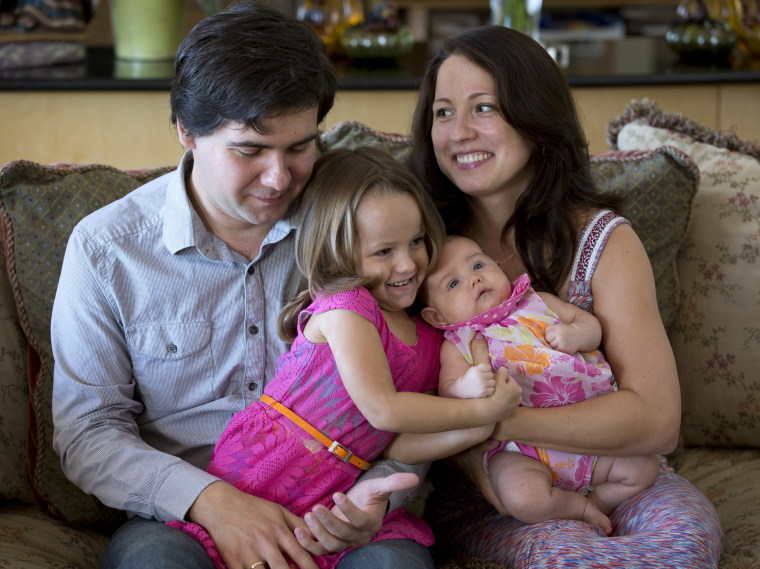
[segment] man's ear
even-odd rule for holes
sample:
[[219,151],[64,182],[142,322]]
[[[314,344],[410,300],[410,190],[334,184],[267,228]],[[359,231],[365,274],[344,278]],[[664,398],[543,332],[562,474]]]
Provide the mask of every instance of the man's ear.
[[424,321],[433,326],[439,326],[446,325],[445,321],[437,310],[431,307],[426,307],[421,310],[421,315]]
[[179,117],[176,118],[176,124],[179,140],[182,146],[187,149],[195,149],[195,140],[193,136],[184,128]]

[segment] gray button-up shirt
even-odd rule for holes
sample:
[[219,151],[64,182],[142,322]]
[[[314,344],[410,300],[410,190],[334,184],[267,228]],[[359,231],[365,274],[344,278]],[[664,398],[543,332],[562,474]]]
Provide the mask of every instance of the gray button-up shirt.
[[52,340],[55,363],[53,414],[55,423],[54,448],[60,454],[65,473],[82,489],[97,496],[106,505],[162,520],[182,519],[203,488],[217,479],[205,472],[213,447],[232,415],[259,397],[267,380],[274,376],[278,355],[288,348],[276,334],[276,319],[284,301],[298,287],[294,257],[294,226],[287,220],[278,222],[267,236],[256,259],[250,262],[208,231],[189,203],[182,174],[191,164],[192,154],[188,152],[177,170],[151,182],[80,221],[68,242],[52,317]]

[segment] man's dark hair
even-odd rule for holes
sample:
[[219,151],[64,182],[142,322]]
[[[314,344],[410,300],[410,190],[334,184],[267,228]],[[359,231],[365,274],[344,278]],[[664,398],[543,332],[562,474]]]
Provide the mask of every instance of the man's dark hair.
[[229,122],[244,124],[263,134],[263,121],[293,110],[297,112],[316,107],[320,123],[333,105],[338,77],[325,52],[324,43],[306,23],[291,19],[276,11],[250,2],[239,2],[222,12],[205,18],[192,29],[178,48],[171,91],[171,121],[175,126],[179,117],[185,131],[192,136],[206,136]]

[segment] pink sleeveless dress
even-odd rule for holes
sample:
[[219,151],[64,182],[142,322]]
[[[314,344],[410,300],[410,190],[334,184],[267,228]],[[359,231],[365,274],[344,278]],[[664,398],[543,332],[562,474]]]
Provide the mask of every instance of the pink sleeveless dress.
[[[566,405],[614,390],[614,379],[611,369],[599,351],[569,355],[552,348],[544,338],[545,327],[562,322],[532,288],[527,274],[523,274],[513,281],[511,297],[498,306],[464,322],[441,327],[445,332],[445,338],[455,344],[464,357],[472,364],[471,341],[478,332],[487,340],[491,362],[494,368],[506,367],[522,388],[521,405],[531,407],[548,407]],[[550,470],[555,487],[575,491],[582,490],[589,485],[596,457],[570,454],[549,449],[541,449],[520,443],[503,443],[488,455],[489,460],[495,452],[505,449],[518,451],[544,463]]]
[[[366,288],[360,287],[350,291],[329,296],[318,296],[312,304],[299,315],[298,334],[289,352],[280,357],[276,374],[266,387],[265,393],[288,408],[332,440],[337,441],[366,462],[374,460],[392,439],[395,433],[378,430],[371,426],[351,400],[338,373],[337,367],[328,344],[315,344],[304,338],[303,329],[310,316],[337,309],[350,310],[368,319],[376,326],[389,362],[397,391],[418,392],[435,389],[438,380],[441,334],[417,318],[417,343],[410,347],[392,334],[377,303]],[[328,449],[279,412],[262,402],[256,402],[233,417],[214,449],[208,471],[249,494],[278,503],[300,517],[319,503],[332,508],[332,493],[348,491],[362,470],[330,453]],[[389,539],[412,539],[425,546],[433,544],[433,535],[426,523],[401,508],[387,515],[373,542]],[[197,523],[169,522],[171,526],[184,530],[202,543],[218,568],[226,568],[209,534]],[[319,568],[332,568],[346,552],[315,558]]]

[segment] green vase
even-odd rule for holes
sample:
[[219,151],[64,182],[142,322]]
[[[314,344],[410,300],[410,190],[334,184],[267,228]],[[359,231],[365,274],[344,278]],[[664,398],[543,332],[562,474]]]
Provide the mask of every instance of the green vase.
[[539,35],[542,1],[540,0],[490,0],[491,14],[491,21],[493,24],[506,26],[532,36],[535,40],[539,41]]
[[110,0],[112,28],[116,58],[123,60],[152,61],[173,60],[179,45],[184,36],[186,0]]

